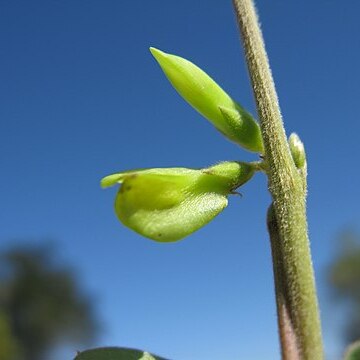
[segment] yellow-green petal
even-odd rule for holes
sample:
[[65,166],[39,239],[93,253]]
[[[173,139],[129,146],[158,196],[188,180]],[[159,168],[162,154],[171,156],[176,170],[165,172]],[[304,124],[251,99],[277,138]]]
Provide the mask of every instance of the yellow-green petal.
[[142,235],[151,239],[162,242],[171,242],[184,238],[200,228],[209,222],[225,208],[227,204],[227,199],[225,195],[210,192],[206,193],[192,193],[191,189],[192,185],[191,181],[183,178],[164,178],[163,176],[149,175],[142,175],[138,177],[130,177],[125,180],[117,195],[115,203],[115,210],[118,217],[123,224]]
[[260,129],[258,124],[249,113],[236,102],[208,75],[193,63],[181,57],[166,53],[154,48],[150,48],[150,50],[171,83],[181,96],[192,106],[206,118],[222,133],[228,138],[250,151],[259,152],[263,152],[263,144]]

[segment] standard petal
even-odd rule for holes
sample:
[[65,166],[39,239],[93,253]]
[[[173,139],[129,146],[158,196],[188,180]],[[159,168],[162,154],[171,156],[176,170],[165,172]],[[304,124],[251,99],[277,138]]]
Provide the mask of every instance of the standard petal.
[[101,179],[100,184],[102,188],[106,188],[119,184],[123,183],[124,179],[127,177],[140,174],[146,174],[169,175],[180,175],[191,174],[197,171],[193,169],[181,168],[151,168],[149,169],[140,169],[125,171],[109,175]]

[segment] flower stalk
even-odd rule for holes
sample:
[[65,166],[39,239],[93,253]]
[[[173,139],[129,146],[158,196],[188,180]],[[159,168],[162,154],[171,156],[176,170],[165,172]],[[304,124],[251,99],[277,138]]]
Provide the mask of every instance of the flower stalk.
[[291,154],[284,128],[277,96],[253,0],[233,0],[239,26],[249,72],[257,107],[264,147],[264,156],[269,188],[273,201],[272,207],[269,211],[268,224],[271,239],[274,267],[275,287],[278,310],[278,319],[283,359],[290,359],[319,360],[323,359],[323,352],[320,323],[314,277],[307,231],[306,206],[306,189],[304,185],[304,173],[298,170]]

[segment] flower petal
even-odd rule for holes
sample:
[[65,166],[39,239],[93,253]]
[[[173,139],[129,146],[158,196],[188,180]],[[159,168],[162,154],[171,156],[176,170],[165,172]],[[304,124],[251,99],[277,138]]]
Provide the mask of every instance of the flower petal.
[[194,185],[193,181],[187,181],[185,177],[166,178],[153,175],[142,175],[138,177],[130,177],[125,179],[117,195],[115,203],[115,210],[118,217],[123,224],[144,236],[160,242],[169,242],[178,240],[189,235],[209,222],[227,206],[227,199],[225,195],[212,192],[201,193],[192,193],[191,190]]
[[246,149],[255,152],[263,152],[263,147],[262,138],[259,125],[252,116],[228,95],[213,79],[197,66],[191,62],[181,57],[166,53],[155,48],[150,48],[151,53],[155,58],[164,72],[169,81],[181,96],[196,110],[206,118],[222,133],[229,139],[237,143]]

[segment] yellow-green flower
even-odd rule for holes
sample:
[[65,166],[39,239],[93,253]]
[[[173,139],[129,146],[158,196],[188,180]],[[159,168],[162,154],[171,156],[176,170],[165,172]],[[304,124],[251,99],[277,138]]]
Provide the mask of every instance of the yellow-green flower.
[[123,172],[107,176],[101,180],[102,187],[108,187],[117,184],[122,184],[115,199],[115,211],[120,221],[126,226],[144,236],[160,242],[169,242],[178,240],[189,235],[209,222],[227,206],[227,196],[252,177],[254,170],[250,164],[238,162],[224,162],[206,169],[166,168],[143,169]]

